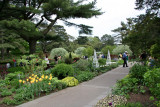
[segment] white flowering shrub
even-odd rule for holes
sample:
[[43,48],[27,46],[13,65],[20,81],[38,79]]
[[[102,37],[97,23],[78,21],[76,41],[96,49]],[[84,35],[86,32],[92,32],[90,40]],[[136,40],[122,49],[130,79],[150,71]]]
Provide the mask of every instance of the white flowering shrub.
[[113,49],[112,53],[115,55],[119,55],[120,53],[124,53],[126,50],[131,56],[132,52],[129,47],[128,45],[120,45],[118,46],[117,47]]
[[83,54],[83,50],[84,52],[85,47],[80,47],[76,49],[75,52],[76,54],[82,56]]
[[63,58],[68,52],[63,48],[56,48],[52,49],[52,50],[50,54],[50,58],[52,59],[56,56],[54,55],[61,56]]

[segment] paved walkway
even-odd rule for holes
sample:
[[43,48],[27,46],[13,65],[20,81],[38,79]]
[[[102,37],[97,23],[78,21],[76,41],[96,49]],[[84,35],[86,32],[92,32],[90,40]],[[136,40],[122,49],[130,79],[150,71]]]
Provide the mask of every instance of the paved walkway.
[[[34,100],[23,104],[16,107],[93,107],[98,101],[106,96],[107,96],[107,94],[111,93],[111,88],[115,85],[116,81],[121,79],[126,75],[127,75],[129,71],[129,67],[125,68],[124,69],[121,65],[120,67],[114,69],[99,76],[98,76],[91,80],[80,84],[78,86],[72,87],[67,88],[57,92],[51,94]],[[131,66],[130,64],[129,66]]]

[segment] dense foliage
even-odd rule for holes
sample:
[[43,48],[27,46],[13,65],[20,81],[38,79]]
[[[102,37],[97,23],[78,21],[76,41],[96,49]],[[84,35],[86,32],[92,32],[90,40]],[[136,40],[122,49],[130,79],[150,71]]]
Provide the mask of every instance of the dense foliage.
[[56,65],[53,69],[52,67],[52,72],[54,76],[59,77],[57,78],[62,79],[68,76],[73,76],[74,74],[74,70],[71,65],[63,64],[64,63]]

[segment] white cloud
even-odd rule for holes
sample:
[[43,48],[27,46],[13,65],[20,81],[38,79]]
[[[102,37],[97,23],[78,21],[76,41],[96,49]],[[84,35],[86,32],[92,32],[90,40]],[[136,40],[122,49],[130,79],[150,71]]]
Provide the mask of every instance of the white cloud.
[[[121,20],[122,21],[126,22],[126,18],[135,17],[140,14],[145,12],[143,11],[139,11],[134,9],[135,7],[135,0],[97,0],[97,5],[96,3],[97,8],[101,8],[103,12],[106,12],[103,15],[99,16],[96,19],[95,17],[90,19],[72,19],[68,21],[70,21],[79,24],[84,24],[95,27],[93,29],[93,36],[97,36],[101,37],[105,34],[112,34],[114,33],[110,31],[116,28],[120,27]],[[80,35],[78,33],[78,29],[73,27],[66,27],[64,28],[68,31],[66,32],[72,36],[77,37]],[[59,21],[58,24],[60,23]]]

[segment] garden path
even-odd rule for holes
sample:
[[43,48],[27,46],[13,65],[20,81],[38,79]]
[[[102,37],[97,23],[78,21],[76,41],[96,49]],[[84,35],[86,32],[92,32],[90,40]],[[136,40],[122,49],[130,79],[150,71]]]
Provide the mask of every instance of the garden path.
[[111,93],[111,88],[115,85],[116,81],[121,79],[126,76],[129,72],[129,68],[132,66],[130,62],[129,67],[124,68],[121,66],[118,67],[99,76],[98,76],[91,80],[80,84],[78,86],[72,87],[67,88],[57,92],[51,94],[34,100],[23,104],[16,107],[92,107],[101,99],[105,97],[109,94]]

